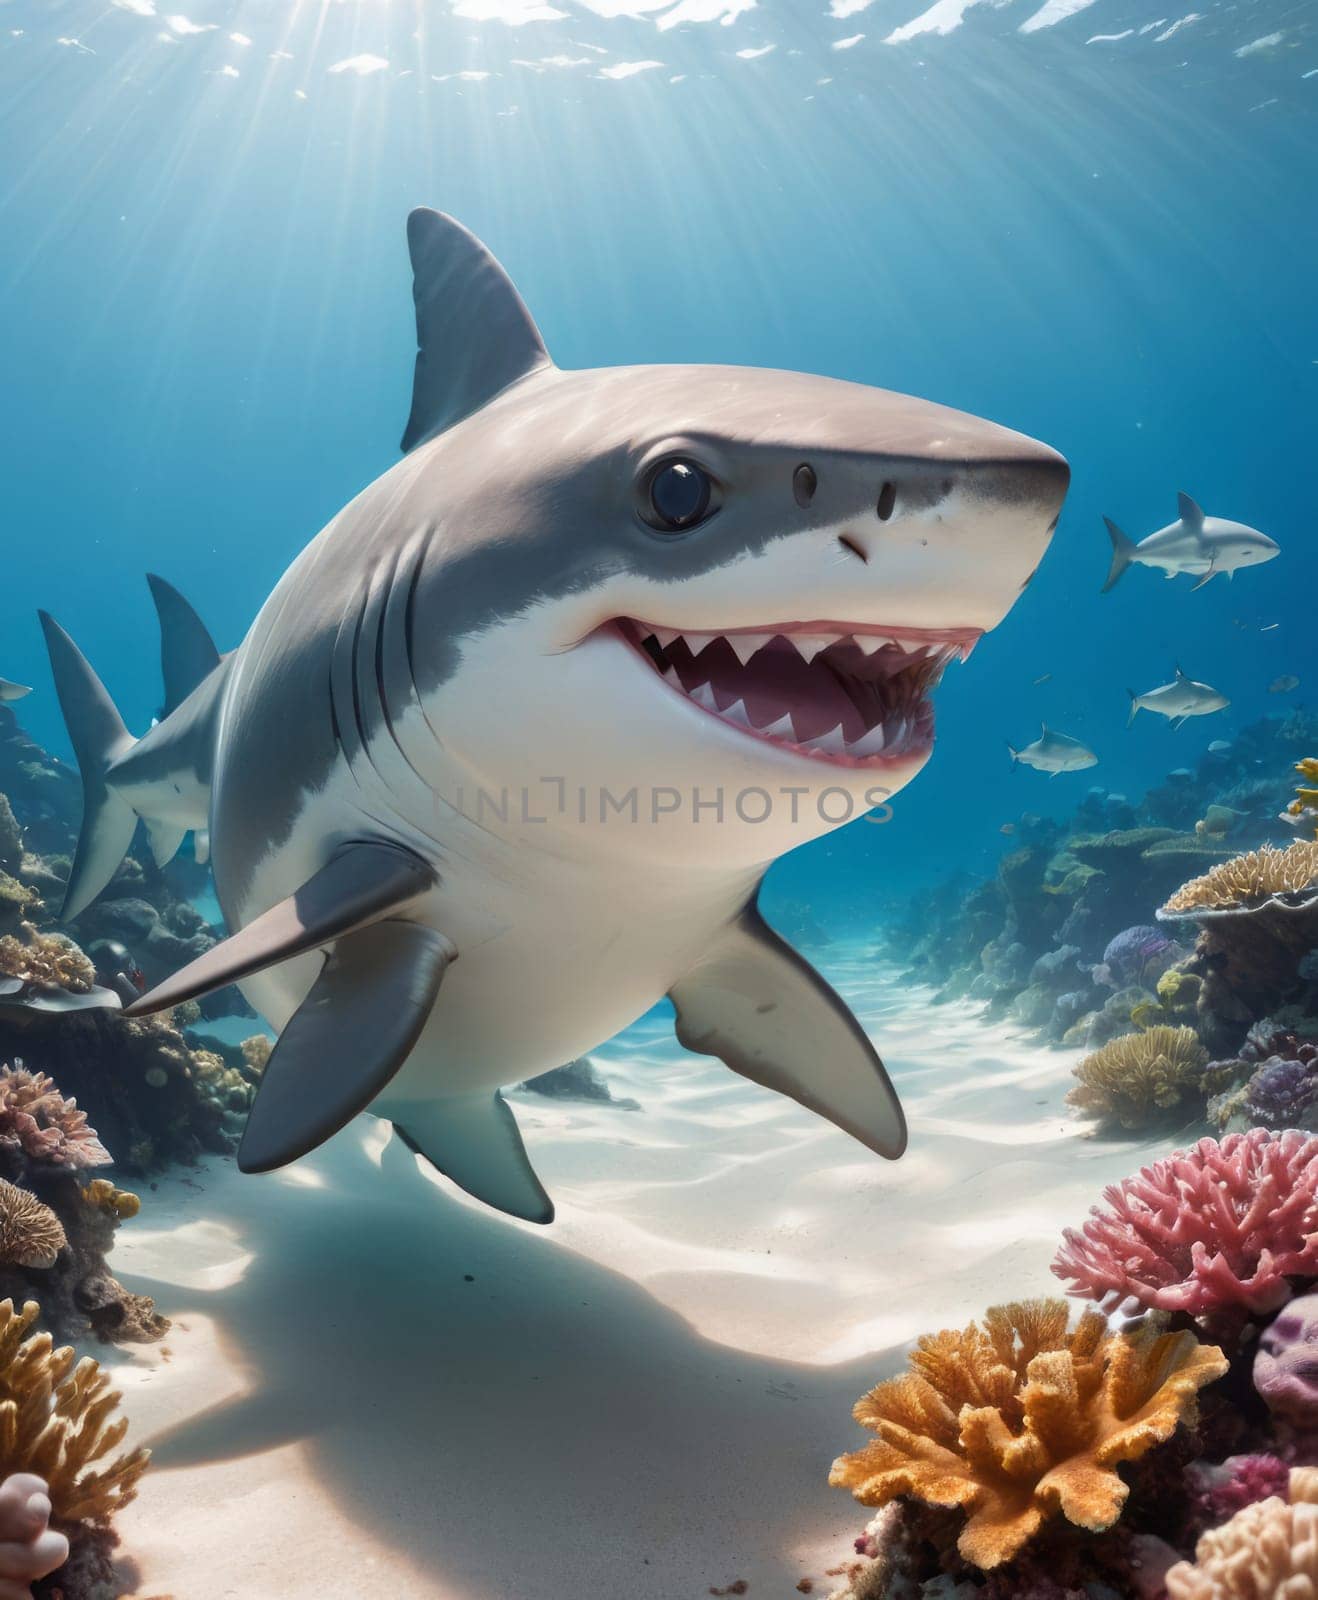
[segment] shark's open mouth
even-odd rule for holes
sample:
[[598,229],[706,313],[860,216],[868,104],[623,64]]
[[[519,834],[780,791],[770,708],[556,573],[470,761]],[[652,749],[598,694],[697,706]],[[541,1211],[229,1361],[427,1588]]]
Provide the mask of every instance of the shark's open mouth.
[[650,663],[667,684],[727,724],[800,754],[844,765],[877,766],[926,754],[933,742],[934,714],[928,697],[951,659],[966,659],[979,636],[978,631],[915,629],[896,634],[856,625],[816,623],[718,633],[682,632],[631,619],[618,619],[618,630]]

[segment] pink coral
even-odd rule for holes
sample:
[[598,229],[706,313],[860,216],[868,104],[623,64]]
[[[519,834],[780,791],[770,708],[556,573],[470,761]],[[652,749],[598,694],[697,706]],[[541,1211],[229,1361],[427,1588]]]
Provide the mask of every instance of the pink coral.
[[64,1168],[94,1167],[111,1163],[112,1159],[74,1100],[62,1097],[52,1080],[44,1074],[30,1072],[17,1063],[12,1067],[0,1067],[0,1150],[19,1151],[30,1160]]
[[1293,1130],[1277,1134],[1258,1128],[1217,1141],[1208,1137],[1103,1191],[1108,1210],[1095,1207],[1080,1232],[1069,1228],[1052,1268],[1073,1294],[1093,1299],[1111,1310],[1131,1299],[1143,1308],[1185,1313],[1208,1322],[1237,1321],[1280,1308],[1294,1293],[1288,1278],[1318,1279],[1318,1138]]
[[1215,1526],[1226,1521],[1238,1511],[1273,1496],[1285,1496],[1288,1490],[1290,1466],[1278,1456],[1267,1454],[1235,1455],[1218,1464],[1193,1462],[1187,1471],[1187,1485],[1191,1494],[1195,1518],[1201,1526]]

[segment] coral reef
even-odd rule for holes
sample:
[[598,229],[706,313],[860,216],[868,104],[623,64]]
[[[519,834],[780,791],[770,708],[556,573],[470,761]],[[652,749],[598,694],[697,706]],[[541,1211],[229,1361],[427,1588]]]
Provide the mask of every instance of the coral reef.
[[92,964],[72,940],[63,935],[40,933],[31,923],[22,925],[22,939],[11,935],[0,936],[0,975],[40,988],[65,990],[74,993],[86,993],[94,987],[95,972]]
[[[126,1418],[114,1418],[121,1398],[95,1360],[85,1357],[78,1361],[72,1348],[55,1348],[49,1334],[30,1332],[38,1316],[38,1305],[29,1301],[19,1312],[9,1300],[0,1302],[0,1476],[30,1472],[44,1480],[50,1502],[52,1526],[69,1539],[71,1563],[84,1572],[96,1568],[108,1581],[110,1553],[114,1546],[111,1520],[132,1498],[150,1457],[140,1448],[115,1456],[127,1430]],[[49,1593],[60,1593],[58,1572]]]
[[69,1244],[64,1228],[55,1212],[29,1191],[0,1178],[0,1264],[45,1270],[54,1266],[59,1254]]
[[1200,1096],[1202,1072],[1209,1056],[1192,1028],[1154,1024],[1144,1032],[1117,1037],[1083,1059],[1075,1069],[1077,1085],[1068,1096],[1068,1102],[1087,1115],[1124,1128],[1139,1128],[1156,1118],[1180,1110]]
[[1198,1542],[1194,1562],[1179,1562],[1165,1574],[1168,1600],[1318,1600],[1318,1472],[1300,1468],[1290,1472],[1288,1500],[1275,1496],[1242,1509],[1223,1526],[1205,1533]]
[[87,1173],[112,1159],[76,1102],[64,1098],[51,1079],[18,1067],[0,1069],[0,1224],[8,1207],[17,1210],[22,1195],[42,1212],[52,1214],[60,1233],[55,1255],[45,1262],[0,1249],[0,1296],[39,1299],[44,1324],[60,1339],[158,1340],[169,1324],[157,1314],[149,1297],[133,1294],[118,1283],[105,1264],[120,1221],[137,1213],[138,1199],[103,1179],[88,1179]]
[[1279,1134],[1257,1129],[1218,1141],[1207,1138],[1104,1190],[1105,1207],[1094,1207],[1080,1230],[1068,1229],[1052,1269],[1072,1293],[1114,1310],[1129,1300],[1144,1309],[1184,1313],[1221,1336],[1237,1332],[1247,1318],[1275,1311],[1293,1296],[1293,1280],[1318,1280],[1318,1140],[1293,1130]]
[[829,1481],[849,1488],[862,1503],[879,1506],[902,1496],[966,1513],[957,1543],[961,1557],[984,1570],[1013,1558],[1052,1515],[1096,1532],[1116,1522],[1130,1489],[1115,1468],[1141,1457],[1193,1416],[1197,1392],[1228,1369],[1221,1352],[1188,1334],[1110,1333],[1102,1316],[1090,1311],[1069,1331],[1066,1303],[1055,1299],[991,1308],[982,1324],[923,1337],[910,1359],[911,1372],[876,1387],[855,1406],[855,1420],[877,1434],[877,1440],[835,1461]]

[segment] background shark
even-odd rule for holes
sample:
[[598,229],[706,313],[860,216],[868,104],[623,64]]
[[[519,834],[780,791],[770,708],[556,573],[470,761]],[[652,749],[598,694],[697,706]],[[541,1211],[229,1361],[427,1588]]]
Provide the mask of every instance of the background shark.
[[1174,728],[1188,718],[1210,714],[1229,707],[1229,699],[1205,683],[1189,679],[1177,665],[1173,681],[1140,694],[1129,689],[1130,703],[1128,726],[1133,722],[1138,711],[1142,709],[1167,717]]
[[1208,516],[1188,494],[1178,494],[1178,519],[1136,544],[1111,519],[1103,518],[1113,546],[1112,562],[1102,593],[1112,589],[1130,565],[1138,563],[1163,570],[1168,579],[1183,573],[1200,575],[1194,589],[1201,588],[1220,572],[1232,577],[1237,568],[1264,563],[1280,553],[1279,547],[1270,537],[1244,524]]
[[1039,739],[1017,750],[1008,743],[1008,749],[1013,762],[1027,765],[1055,776],[1059,773],[1086,769],[1097,765],[1098,758],[1094,752],[1074,737],[1051,730],[1044,723]]
[[906,1143],[901,1109],[872,1046],[837,995],[758,916],[757,886],[773,859],[904,787],[929,758],[934,730],[928,696],[944,667],[1003,619],[1045,552],[1069,481],[1065,461],[1042,443],[924,401],[819,377],[757,369],[679,366],[563,371],[554,366],[518,294],[488,251],[454,220],[424,209],[409,218],[419,346],[404,458],[349,504],[288,568],[238,650],[221,659],[176,595],[155,589],[166,637],[167,716],[135,742],[67,633],[43,616],[58,691],[83,775],[86,813],[64,911],[73,916],[107,884],[142,817],[162,861],[190,829],[209,830],[217,893],[233,935],[129,1009],[156,1010],[234,979],[280,1032],[238,1152],[244,1170],[266,1170],[303,1155],[369,1105],[461,1187],[504,1212],[543,1222],[553,1215],[498,1088],[574,1058],[670,995],[680,1041],[795,1099],[890,1158]]

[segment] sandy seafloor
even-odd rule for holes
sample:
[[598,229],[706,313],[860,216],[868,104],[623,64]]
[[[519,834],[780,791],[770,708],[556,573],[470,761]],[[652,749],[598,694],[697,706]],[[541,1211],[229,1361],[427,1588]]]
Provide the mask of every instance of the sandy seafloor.
[[966,1321],[991,1303],[1057,1289],[1048,1269],[1062,1226],[1079,1221],[1104,1186],[1168,1147],[1094,1140],[1063,1106],[1076,1053],[1036,1049],[962,1004],[942,1005],[836,945],[821,962],[877,1041],[904,1099],[912,1132],[908,1156],[890,1165],[796,1106],[675,1045],[668,1017],[651,1016],[595,1056],[617,1095],[635,1097],[642,1110],[511,1095],[534,1162],[559,1209],[551,1228],[511,1222],[460,1196],[372,1119],[363,1117],[312,1157],[277,1175],[245,1178],[219,1158],[162,1182],[120,1236],[112,1264],[129,1287],[152,1293],[175,1324],[163,1345],[128,1351],[114,1365],[137,1440],[151,1444],[156,1460],[120,1527],[138,1595],[187,1600],[396,1600],[693,1600],[742,1579],[752,1600],[790,1600],[805,1577],[821,1596],[867,1514],[825,1481],[831,1459],[863,1438],[848,1414],[856,1396],[900,1366],[905,1346],[921,1332]]

